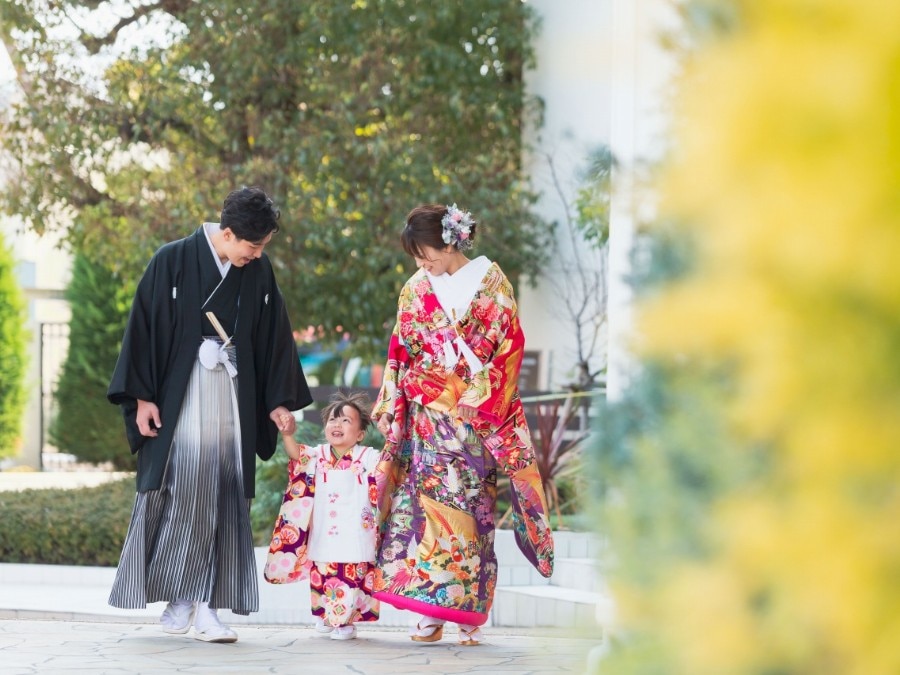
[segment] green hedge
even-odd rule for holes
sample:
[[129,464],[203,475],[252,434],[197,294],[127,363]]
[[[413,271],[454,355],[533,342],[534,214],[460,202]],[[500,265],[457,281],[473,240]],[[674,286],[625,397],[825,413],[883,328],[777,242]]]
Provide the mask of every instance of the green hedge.
[[[75,489],[33,489],[20,492],[0,492],[0,562],[98,566],[117,566],[129,523],[135,496],[134,477],[129,477],[95,487]],[[251,520],[255,546],[268,545],[287,482],[286,466],[288,458],[280,447],[272,459],[257,465],[256,495],[251,508]],[[322,441],[322,426],[300,422],[295,438],[301,443],[314,444]],[[377,446],[384,439],[371,428],[364,442]]]
[[132,477],[94,487],[67,490],[53,489],[33,489],[20,492],[0,492],[0,562],[13,563],[31,563],[100,566],[116,566],[129,523],[135,495],[135,483]]
[[[75,489],[33,489],[20,492],[0,492],[0,563],[30,563],[99,566],[116,566],[130,521],[135,495],[134,477],[129,477],[95,487]],[[268,546],[287,482],[287,459],[279,440],[277,453],[270,461],[257,463],[256,496],[251,507],[251,522],[255,546]],[[301,443],[312,444],[322,442],[322,426],[301,422],[294,437]],[[380,447],[384,439],[372,425],[362,443]]]

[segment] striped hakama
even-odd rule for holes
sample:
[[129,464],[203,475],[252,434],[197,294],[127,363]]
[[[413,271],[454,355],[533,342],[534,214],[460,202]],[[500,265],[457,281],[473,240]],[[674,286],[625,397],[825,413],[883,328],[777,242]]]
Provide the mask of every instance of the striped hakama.
[[[129,527],[109,601],[112,606],[129,609],[146,607],[146,603],[181,600],[208,601],[211,608],[226,608],[243,615],[259,610],[258,586],[249,513],[250,501],[244,497],[240,472],[240,434],[236,392],[239,376],[232,379],[221,364],[210,371],[196,359],[177,423],[161,489],[137,493]],[[231,363],[235,363],[235,346],[229,345],[228,352]]]

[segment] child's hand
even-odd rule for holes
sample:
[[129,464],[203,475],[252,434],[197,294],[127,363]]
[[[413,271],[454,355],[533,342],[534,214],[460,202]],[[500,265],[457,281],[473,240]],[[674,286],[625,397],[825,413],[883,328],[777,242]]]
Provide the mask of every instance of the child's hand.
[[271,412],[269,416],[278,429],[282,434],[291,435],[296,431],[296,421],[292,414],[284,406],[279,406]]

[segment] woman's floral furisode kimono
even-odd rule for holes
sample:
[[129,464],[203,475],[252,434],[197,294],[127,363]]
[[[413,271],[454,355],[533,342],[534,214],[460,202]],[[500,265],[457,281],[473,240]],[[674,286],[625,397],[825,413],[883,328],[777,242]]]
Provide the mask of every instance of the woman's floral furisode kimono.
[[[493,548],[497,469],[510,477],[515,537],[520,550],[542,575],[550,577],[553,566],[553,546],[544,492],[517,387],[524,342],[510,283],[497,265],[491,264],[465,315],[454,327],[442,308],[425,273],[421,270],[405,284],[399,299],[398,319],[391,339],[383,385],[373,412],[373,419],[387,412],[395,416],[377,474],[385,519],[376,565],[375,597],[396,606],[457,623],[481,626],[488,618],[497,579],[497,563]],[[473,376],[467,358],[460,358],[452,370],[444,369],[445,344],[461,337],[484,367]],[[478,415],[465,425],[456,414],[458,402],[476,408]]]

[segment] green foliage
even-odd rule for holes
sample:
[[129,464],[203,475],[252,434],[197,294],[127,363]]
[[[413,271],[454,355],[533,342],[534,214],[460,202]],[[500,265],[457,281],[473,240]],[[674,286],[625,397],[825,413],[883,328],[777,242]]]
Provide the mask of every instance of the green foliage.
[[[614,543],[601,563],[612,579],[646,588],[659,588],[681,561],[703,559],[710,554],[710,509],[715,499],[723,496],[732,478],[730,472],[746,461],[741,450],[726,433],[720,415],[729,391],[727,372],[713,378],[702,362],[685,362],[676,367],[646,358],[637,368],[621,397],[614,401],[597,400],[596,432],[586,458],[594,515],[594,528]],[[633,255],[631,284],[638,300],[653,297],[664,286],[687,275],[697,254],[689,239],[676,234],[673,227],[660,226],[651,234],[641,232]],[[665,667],[653,670],[671,658],[664,640],[649,627],[646,631],[637,620],[621,645],[616,645],[605,666],[613,672],[651,674],[668,672]],[[639,614],[646,608],[627,606],[621,611]]]
[[77,255],[74,261],[72,276],[66,295],[73,308],[69,336],[69,348],[56,391],[57,415],[51,422],[50,435],[52,441],[60,450],[71,453],[84,462],[97,463],[109,461],[119,470],[135,470],[136,458],[129,452],[119,407],[109,404],[105,394],[115,365],[127,318],[132,289],[114,273],[83,255]]
[[27,490],[20,492],[0,492],[0,511],[4,514],[0,520],[0,562],[18,563],[102,566],[116,566],[129,524],[135,496],[134,478],[129,478],[90,488],[66,490],[55,489]]
[[[141,42],[128,24],[117,33],[81,34],[81,45],[57,41],[50,24],[68,22],[65,12],[88,13],[83,3],[0,0],[0,35],[13,33],[14,58],[26,96],[3,130],[0,146],[21,162],[9,192],[0,197],[0,210],[24,214],[36,232],[59,227],[59,213],[76,215],[68,235],[71,245],[135,279],[153,249],[216,216],[226,191],[242,183],[265,186],[283,210],[283,229],[270,248],[296,326],[317,326],[326,342],[350,332],[355,352],[371,356],[384,341],[394,317],[399,286],[412,270],[397,239],[407,211],[423,201],[456,202],[473,212],[480,223],[478,251],[498,260],[511,279],[536,275],[544,258],[551,229],[528,210],[535,197],[519,178],[524,116],[540,114],[540,106],[525,96],[522,71],[534,61],[531,41],[535,24],[529,4],[504,0],[438,3],[427,0],[367,0],[315,3],[260,2],[166,3],[151,5],[130,0],[136,16],[170,28],[167,39],[127,51],[121,45]],[[72,64],[90,62],[88,53],[115,44],[119,57],[93,80]]]
[[[900,654],[890,636],[900,617],[900,549],[894,544],[900,510],[897,485],[900,418],[890,413],[900,399],[898,344],[900,231],[897,170],[900,160],[900,109],[884,105],[884,91],[900,91],[899,7],[875,0],[841,1],[745,0],[718,4],[741,16],[740,25],[694,29],[702,44],[680,73],[673,109],[675,158],[660,173],[661,223],[645,261],[661,269],[641,282],[635,324],[639,357],[625,396],[604,413],[599,449],[603,527],[610,536],[621,642],[598,666],[598,673],[736,675],[900,673]],[[665,250],[667,236],[681,245]]]
[[22,417],[26,399],[24,384],[26,365],[26,333],[24,325],[24,304],[15,274],[14,261],[1,233],[0,236],[0,375],[0,448],[0,457],[11,456],[17,452],[21,429]]
[[614,160],[609,146],[603,146],[591,152],[588,159],[588,165],[584,178],[584,183],[577,193],[575,202],[576,214],[575,222],[577,227],[587,241],[600,248],[608,242],[610,217],[611,183]]

